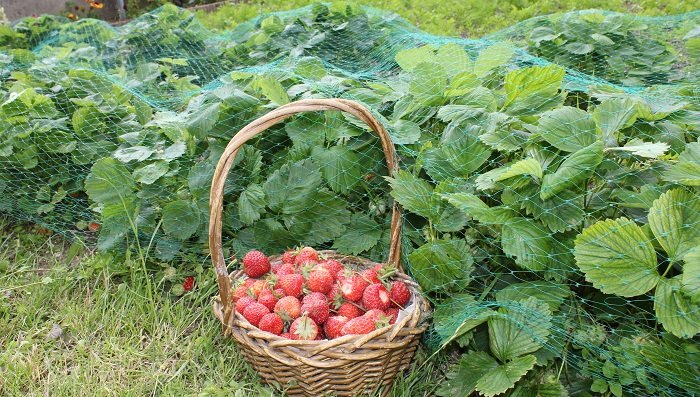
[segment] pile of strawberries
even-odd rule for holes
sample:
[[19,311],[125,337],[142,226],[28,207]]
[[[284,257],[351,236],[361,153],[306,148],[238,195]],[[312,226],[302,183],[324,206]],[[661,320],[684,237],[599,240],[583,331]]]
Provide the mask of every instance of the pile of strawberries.
[[256,250],[248,252],[243,259],[243,268],[248,277],[234,290],[232,298],[237,312],[259,329],[293,340],[315,340],[332,339],[346,335],[366,334],[394,323],[400,310],[409,302],[412,293],[404,282],[390,279],[397,269],[380,264],[360,272],[347,268],[336,260],[323,258],[317,251],[310,247],[304,247],[298,250],[284,252],[281,264],[272,265],[266,255]]

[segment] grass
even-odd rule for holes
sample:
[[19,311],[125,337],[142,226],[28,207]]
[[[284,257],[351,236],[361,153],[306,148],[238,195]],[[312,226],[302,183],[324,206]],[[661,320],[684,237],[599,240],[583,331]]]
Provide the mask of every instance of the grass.
[[[139,263],[102,254],[81,253],[79,244],[71,245],[58,237],[45,237],[30,233],[25,227],[0,222],[0,357],[0,396],[79,396],[83,395],[116,396],[282,396],[283,392],[262,385],[256,374],[244,361],[232,342],[221,337],[219,324],[210,311],[209,300],[215,293],[214,277],[208,272],[198,279],[197,287],[191,292],[179,297],[170,292],[169,282],[163,279],[163,272],[155,272],[153,301],[149,300]],[[439,373],[429,364],[397,380],[391,395],[397,397],[430,395]]]
[[[476,38],[510,26],[518,22],[535,16],[553,13],[594,8],[653,16],[678,14],[700,9],[700,0],[642,0],[638,1],[620,0],[581,0],[573,1],[551,0],[495,0],[491,1],[475,0],[359,0],[355,2],[395,12],[427,32],[440,35],[461,36]],[[215,31],[229,29],[262,13],[293,9],[314,3],[319,0],[251,0],[236,4],[226,5],[211,13],[198,10],[198,16],[207,27]]]

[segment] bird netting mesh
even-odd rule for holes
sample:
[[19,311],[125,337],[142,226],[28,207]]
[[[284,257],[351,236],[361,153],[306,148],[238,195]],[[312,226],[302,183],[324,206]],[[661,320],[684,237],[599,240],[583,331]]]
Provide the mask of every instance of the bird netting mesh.
[[244,125],[271,110],[296,99],[337,97],[360,101],[389,128],[400,157],[401,172],[388,179],[379,142],[358,119],[332,112],[299,115],[255,138],[238,155],[225,191],[224,228],[226,256],[237,256],[254,247],[271,255],[301,244],[382,260],[386,256],[391,203],[396,200],[405,208],[402,249],[405,266],[436,308],[426,346],[459,352],[437,393],[442,396],[491,395],[528,396],[692,396],[700,394],[700,169],[700,13],[650,18],[594,10],[533,18],[478,40],[428,35],[392,13],[337,2],[261,16],[218,35],[205,29],[190,12],[167,5],[117,28],[98,20],[69,21],[49,15],[0,26],[0,211],[63,234],[92,241],[102,250],[138,249],[159,261],[201,261],[206,255],[209,189],[214,166],[229,139]]

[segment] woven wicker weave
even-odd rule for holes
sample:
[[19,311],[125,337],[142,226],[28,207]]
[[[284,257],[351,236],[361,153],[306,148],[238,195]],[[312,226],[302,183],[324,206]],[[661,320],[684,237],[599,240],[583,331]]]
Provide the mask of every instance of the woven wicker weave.
[[[241,271],[229,276],[225,265],[222,248],[222,216],[224,184],[237,152],[243,144],[256,135],[293,115],[304,112],[329,110],[346,112],[355,116],[367,124],[380,138],[390,176],[398,169],[394,147],[386,130],[366,108],[353,101],[338,99],[307,99],[287,104],[248,124],[231,139],[217,165],[212,182],[210,201],[209,245],[219,287],[219,296],[214,299],[213,312],[222,323],[224,335],[233,337],[238,343],[245,357],[266,381],[280,384],[289,396],[319,396],[323,395],[352,396],[382,389],[385,396],[396,375],[408,367],[417,348],[420,337],[426,328],[424,321],[429,309],[427,301],[422,297],[418,285],[400,270],[396,277],[407,283],[412,294],[411,303],[402,312],[394,325],[380,329],[366,335],[349,335],[331,340],[313,341],[291,340],[258,330],[235,311],[231,302],[232,279],[246,278]],[[393,208],[388,263],[402,269],[399,262],[401,225],[401,209],[396,203]],[[375,263],[366,259],[344,255],[331,251],[322,251],[323,255],[335,259],[348,266],[358,269],[373,267]],[[281,262],[280,257],[271,257],[272,264]]]

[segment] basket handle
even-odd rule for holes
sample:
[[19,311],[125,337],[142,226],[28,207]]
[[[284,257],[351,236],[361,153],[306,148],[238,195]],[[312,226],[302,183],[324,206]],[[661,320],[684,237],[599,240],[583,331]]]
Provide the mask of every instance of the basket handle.
[[[209,247],[214,267],[216,272],[220,298],[225,312],[230,303],[231,283],[226,267],[222,247],[222,226],[223,192],[226,179],[238,151],[247,141],[269,128],[298,113],[317,111],[342,111],[356,116],[371,128],[379,136],[388,168],[388,176],[393,176],[394,172],[398,171],[398,164],[394,146],[386,129],[364,106],[354,101],[342,99],[304,99],[284,105],[251,122],[234,135],[226,147],[217,164],[213,177],[210,194]],[[392,217],[390,235],[390,245],[388,263],[400,269],[401,209],[398,203],[394,202],[392,210]]]

